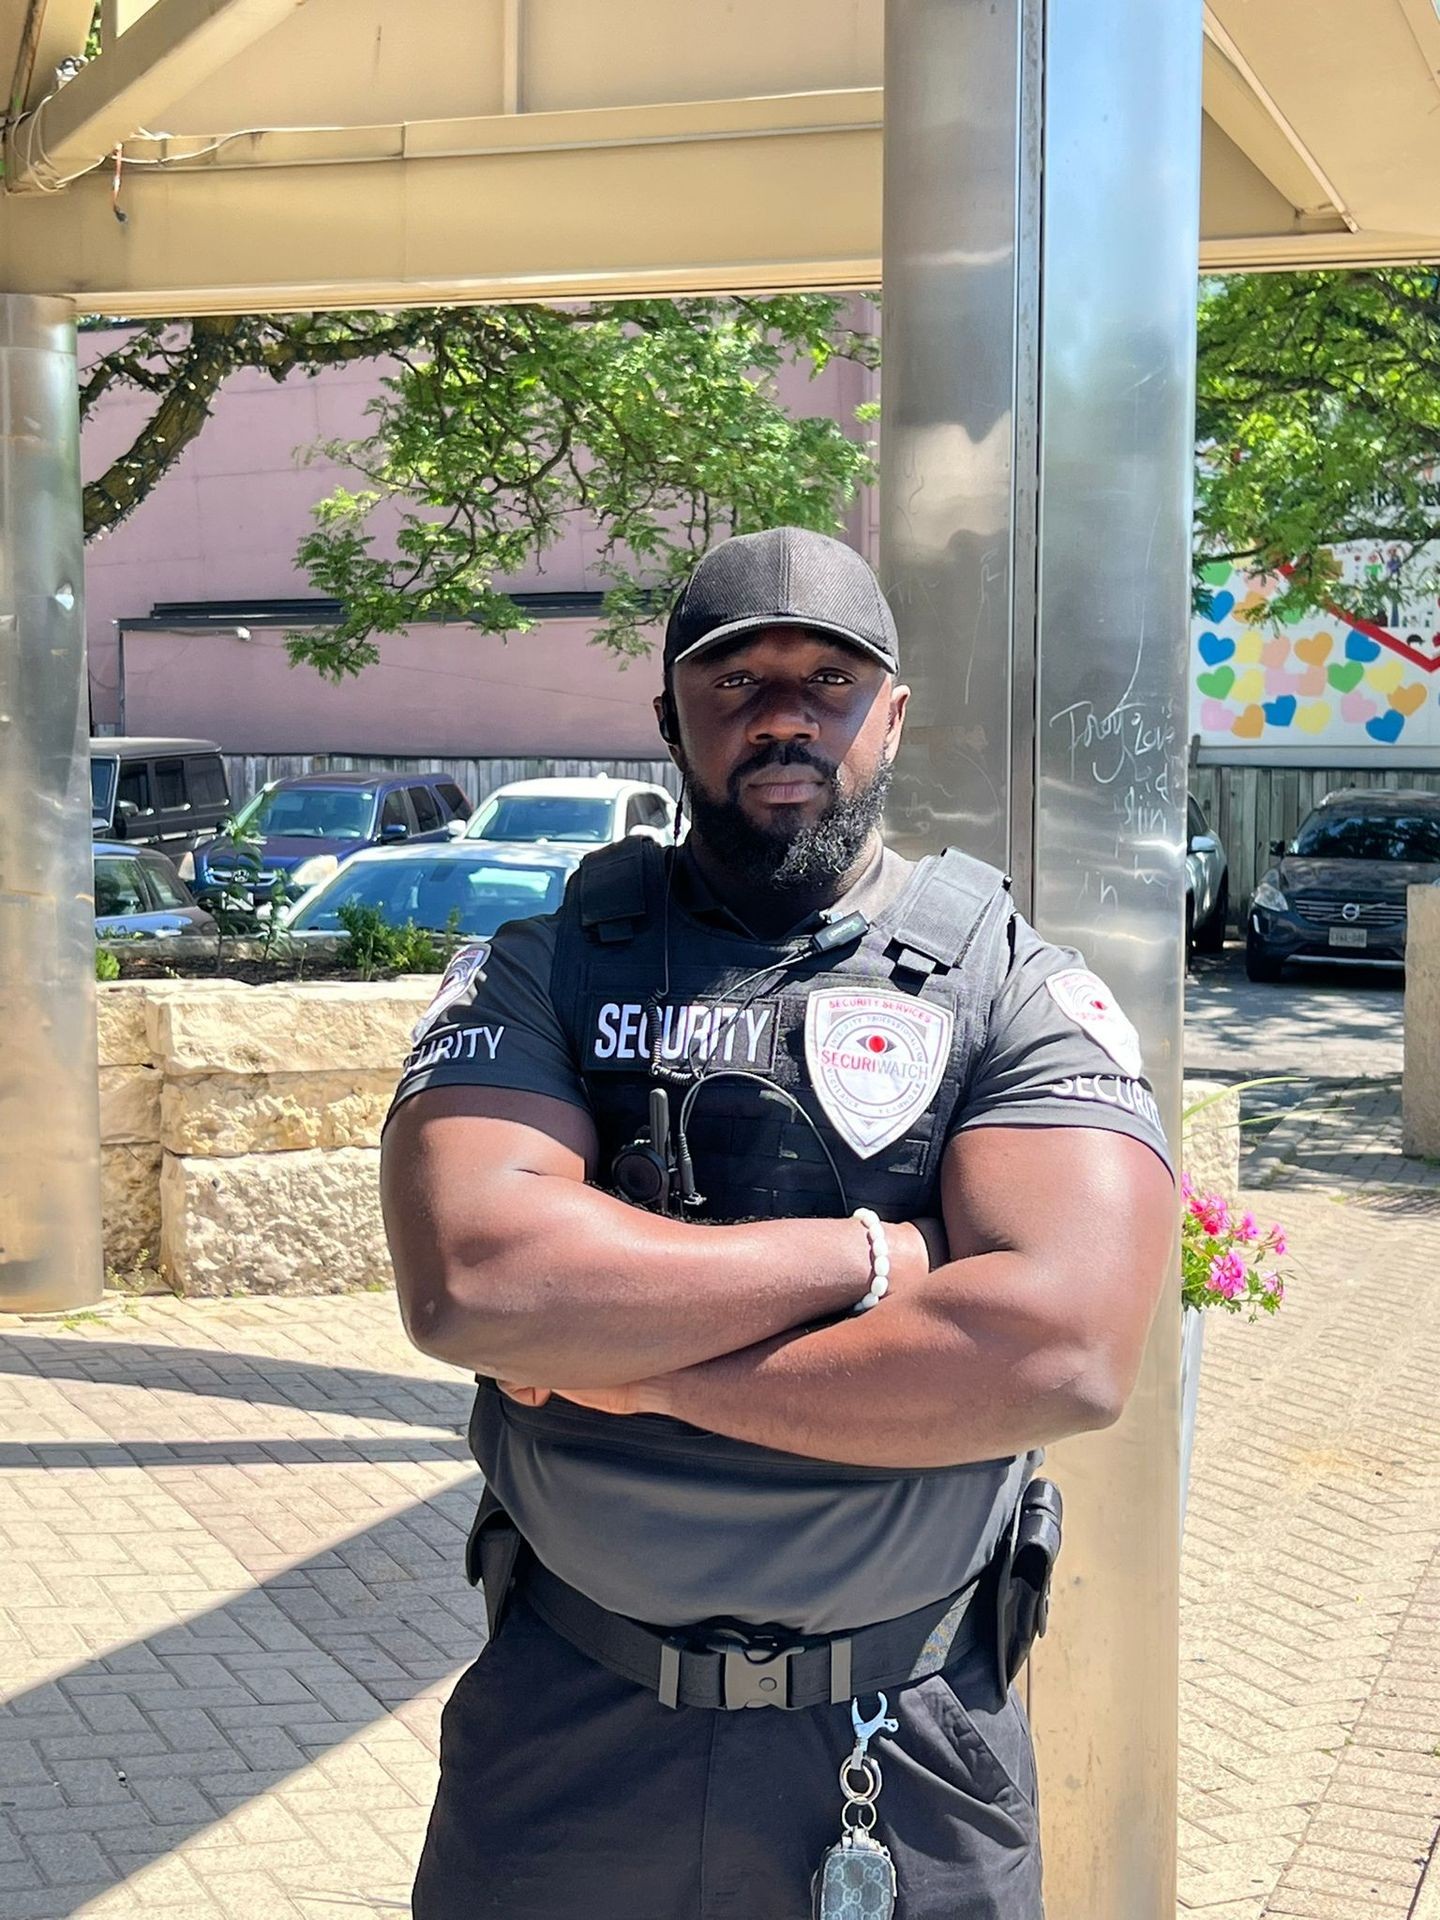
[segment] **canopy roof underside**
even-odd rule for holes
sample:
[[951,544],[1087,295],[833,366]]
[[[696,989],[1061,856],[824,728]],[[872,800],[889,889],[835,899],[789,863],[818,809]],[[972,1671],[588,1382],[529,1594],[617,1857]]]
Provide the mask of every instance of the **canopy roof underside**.
[[[14,74],[0,211],[0,290],[70,295],[85,311],[139,315],[655,292],[868,286],[880,281],[883,98],[882,7],[874,0],[404,0],[105,0],[103,53],[62,82],[56,70],[84,46],[93,0],[0,0],[0,57]],[[1217,270],[1440,260],[1440,0],[1209,0],[1205,12],[1202,264]]]

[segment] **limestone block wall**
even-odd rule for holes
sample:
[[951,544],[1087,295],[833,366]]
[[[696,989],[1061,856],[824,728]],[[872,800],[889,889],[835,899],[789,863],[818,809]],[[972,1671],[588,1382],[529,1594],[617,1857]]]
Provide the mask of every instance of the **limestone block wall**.
[[1404,1154],[1425,1157],[1440,1156],[1440,886],[1412,886],[1408,890],[1402,1108]]
[[186,1294],[338,1290],[390,1280],[378,1203],[379,1135],[411,1029],[436,987],[433,977],[417,977],[388,983],[248,986],[228,981],[116,982],[98,988],[102,1130],[102,1194],[107,1264],[122,1272],[157,1263],[170,1284]]
[[1241,1094],[1222,1083],[1187,1079],[1184,1084],[1183,1099],[1184,1108],[1201,1107],[1191,1120],[1185,1123],[1181,1160],[1199,1192],[1217,1192],[1232,1198],[1239,1189]]
[[[97,989],[102,1133],[102,1197],[107,1264],[121,1274],[157,1265],[170,1284],[185,1294],[341,1290],[391,1281],[377,1198],[380,1131],[412,1028],[438,984],[426,976],[379,984],[328,983],[251,986],[225,980],[121,981]],[[1238,1186],[1239,1096],[1229,1092],[1188,1126],[1183,1158],[1198,1186],[1233,1194]],[[1215,1088],[1188,1082],[1187,1106]]]

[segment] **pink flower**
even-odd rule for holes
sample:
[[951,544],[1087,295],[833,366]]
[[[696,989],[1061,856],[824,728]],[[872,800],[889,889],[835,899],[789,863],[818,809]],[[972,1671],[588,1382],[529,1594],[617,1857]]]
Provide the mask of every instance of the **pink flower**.
[[1285,1295],[1284,1283],[1277,1272],[1270,1271],[1261,1274],[1260,1278],[1265,1292],[1277,1302],[1282,1301]]
[[1209,1276],[1211,1288],[1228,1300],[1234,1300],[1246,1291],[1246,1271],[1239,1257],[1232,1252],[1227,1252],[1211,1261]]
[[1182,1171],[1181,1180],[1181,1188],[1182,1196],[1188,1201],[1195,1195],[1194,1183],[1188,1173]]
[[1274,1254],[1278,1257],[1283,1257],[1287,1251],[1287,1243],[1286,1238],[1280,1226],[1276,1224],[1272,1226],[1269,1238],[1269,1245]]
[[1242,1217],[1240,1222],[1235,1230],[1236,1236],[1241,1242],[1250,1243],[1257,1241],[1260,1237],[1259,1228],[1255,1216],[1252,1212],[1247,1211]]
[[1190,1201],[1189,1210],[1200,1223],[1206,1233],[1215,1236],[1224,1233],[1229,1225],[1229,1214],[1227,1202],[1219,1194],[1211,1194],[1195,1198]]

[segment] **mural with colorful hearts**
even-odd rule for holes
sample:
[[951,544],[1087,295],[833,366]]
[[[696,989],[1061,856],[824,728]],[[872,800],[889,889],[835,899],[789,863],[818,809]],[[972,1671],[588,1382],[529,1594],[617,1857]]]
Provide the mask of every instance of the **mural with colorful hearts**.
[[[1273,748],[1440,747],[1440,604],[1393,606],[1389,625],[1350,620],[1344,614],[1307,615],[1287,623],[1254,625],[1246,616],[1261,608],[1282,584],[1277,576],[1248,574],[1218,560],[1201,569],[1211,594],[1209,614],[1194,623],[1191,729],[1204,745],[1267,751]],[[1359,552],[1343,555],[1346,574],[1369,575],[1384,559]]]

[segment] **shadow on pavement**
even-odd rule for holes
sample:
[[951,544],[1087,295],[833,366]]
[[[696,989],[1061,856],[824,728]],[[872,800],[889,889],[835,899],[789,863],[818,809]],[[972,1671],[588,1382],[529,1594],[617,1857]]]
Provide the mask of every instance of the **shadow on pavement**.
[[266,1405],[337,1416],[464,1430],[474,1387],[462,1378],[449,1380],[339,1366],[323,1361],[297,1361],[263,1355],[138,1341],[35,1335],[6,1331],[0,1343],[0,1375],[40,1377],[198,1395],[256,1406]]
[[[205,1611],[129,1639],[0,1704],[0,1808],[52,1884],[40,1886],[0,1866],[0,1915],[6,1920],[62,1920],[352,1741],[377,1738],[315,1781],[321,1801],[336,1802],[309,1833],[290,1818],[304,1858],[324,1858],[313,1831],[332,1821],[331,1858],[346,1861],[344,1784],[354,1776],[359,1804],[415,1807],[429,1798],[431,1778],[408,1730],[383,1728],[388,1715],[438,1688],[484,1644],[483,1603],[462,1579],[463,1544],[482,1483],[477,1472],[227,1596]],[[461,1384],[191,1349],[17,1334],[0,1341],[0,1371],[202,1393],[305,1410],[425,1424],[459,1424],[470,1398]],[[453,1461],[466,1456],[461,1440],[317,1437],[307,1440],[228,1437],[199,1442],[42,1442],[0,1449],[0,1466],[46,1469],[201,1467],[261,1472],[268,1466]],[[23,1637],[28,1623],[97,1625],[93,1605],[81,1612],[18,1585],[28,1570],[12,1560],[0,1596]],[[225,1552],[225,1523],[194,1515],[197,1545]],[[376,1867],[356,1857],[353,1896],[366,1906],[383,1905],[364,1891]],[[304,1898],[304,1866],[276,1869],[292,1897]],[[327,1883],[313,1897],[344,1904],[352,1894]],[[280,1820],[306,1796],[297,1792],[265,1815]],[[243,1845],[246,1866],[267,1853],[264,1842]],[[388,1878],[409,1869],[392,1848]],[[206,1860],[241,1862],[229,1845]],[[164,1607],[164,1576],[150,1590]]]

